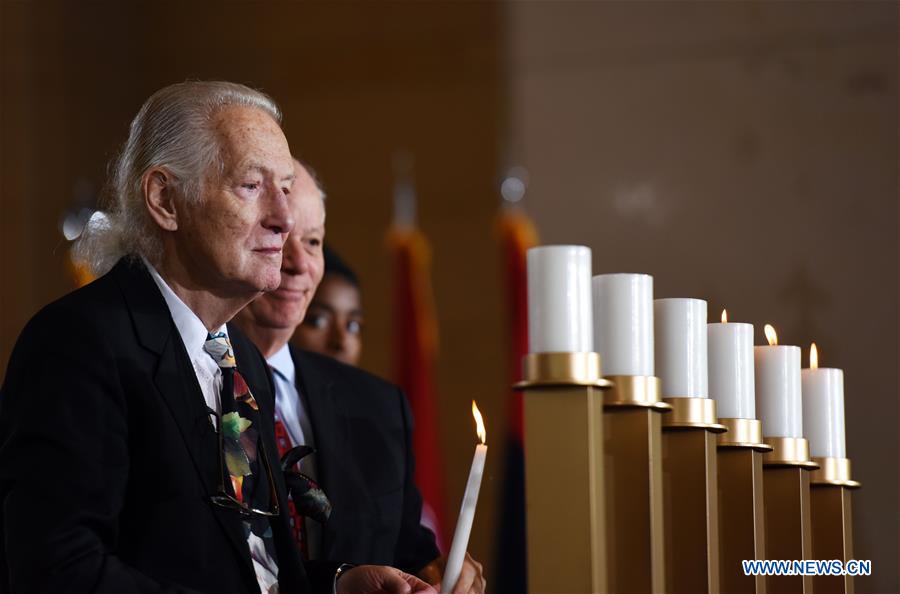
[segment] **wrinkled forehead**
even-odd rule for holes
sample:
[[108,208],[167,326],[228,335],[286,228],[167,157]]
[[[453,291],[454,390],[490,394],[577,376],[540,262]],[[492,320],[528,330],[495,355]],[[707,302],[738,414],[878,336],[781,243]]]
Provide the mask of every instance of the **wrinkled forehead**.
[[295,174],[293,162],[287,141],[279,125],[268,113],[255,107],[237,106],[227,106],[218,111],[214,118],[213,127],[219,141],[219,148],[223,172],[226,176],[239,175],[249,171],[256,171],[280,180],[292,180]]

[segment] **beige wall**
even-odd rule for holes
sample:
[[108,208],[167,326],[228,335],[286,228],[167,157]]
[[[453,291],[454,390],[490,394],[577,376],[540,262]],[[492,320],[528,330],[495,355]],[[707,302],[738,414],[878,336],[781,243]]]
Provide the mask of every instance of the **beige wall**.
[[753,322],[759,331],[766,321],[775,324],[784,343],[819,346],[823,365],[845,368],[848,451],[864,489],[854,495],[857,557],[873,559],[874,577],[857,581],[862,592],[900,592],[898,577],[898,359],[898,112],[898,9],[895,3],[804,2],[800,3],[546,3],[509,4],[509,90],[513,152],[531,174],[526,201],[547,243],[582,243],[593,247],[595,273],[636,271],[654,274],[657,297],[705,297],[713,320],[727,307],[732,320]]

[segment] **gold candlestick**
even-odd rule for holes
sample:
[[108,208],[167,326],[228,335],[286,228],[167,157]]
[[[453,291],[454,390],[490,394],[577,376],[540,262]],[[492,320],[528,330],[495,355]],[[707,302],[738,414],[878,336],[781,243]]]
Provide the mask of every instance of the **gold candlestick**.
[[604,395],[605,462],[609,592],[662,593],[666,591],[665,577],[661,413],[670,411],[672,406],[660,400],[660,379],[652,376],[611,376],[612,387]]
[[725,432],[726,428],[717,422],[715,401],[707,398],[665,398],[673,410],[662,419],[662,438],[664,489],[665,561],[667,590],[672,593],[701,594],[717,593],[720,587],[719,556],[718,472],[716,450],[716,434]]
[[[810,472],[819,467],[809,459],[808,441],[802,438],[766,437],[763,441],[774,449],[763,456],[764,488],[766,512],[766,554],[770,560],[799,560],[812,559],[812,538],[810,488]],[[767,577],[768,594],[811,594],[813,590],[812,576],[782,576]]]
[[598,594],[607,592],[607,573],[604,489],[604,452],[603,391],[611,385],[600,376],[600,356],[595,353],[531,353],[523,361],[525,379],[514,387],[524,391],[526,507],[529,593],[534,594]]
[[[845,564],[853,558],[852,529],[851,491],[860,488],[861,484],[851,479],[851,467],[850,460],[846,458],[817,457],[812,460],[821,467],[811,473],[811,503],[813,554],[814,559],[829,560],[839,559]],[[854,590],[853,576],[813,576],[813,582],[816,594],[852,594]]]
[[743,571],[742,560],[766,560],[765,541],[765,516],[762,453],[772,451],[772,447],[763,443],[761,423],[757,419],[723,418],[718,421],[727,428],[727,432],[718,435],[718,451],[720,530],[720,581],[721,591],[731,594],[766,594],[766,576],[746,576]]

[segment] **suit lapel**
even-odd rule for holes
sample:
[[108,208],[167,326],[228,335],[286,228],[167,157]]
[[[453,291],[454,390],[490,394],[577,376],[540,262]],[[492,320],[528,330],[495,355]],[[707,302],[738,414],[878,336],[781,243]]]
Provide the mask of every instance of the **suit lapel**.
[[[154,374],[154,383],[162,399],[172,414],[194,466],[200,477],[205,494],[211,495],[217,490],[220,477],[218,472],[219,460],[217,436],[211,425],[205,401],[190,360],[164,299],[144,265],[121,261],[113,271],[122,290],[134,324],[139,342],[158,356]],[[212,507],[214,515],[236,550],[246,569],[255,577],[247,543],[238,517],[231,511]]]

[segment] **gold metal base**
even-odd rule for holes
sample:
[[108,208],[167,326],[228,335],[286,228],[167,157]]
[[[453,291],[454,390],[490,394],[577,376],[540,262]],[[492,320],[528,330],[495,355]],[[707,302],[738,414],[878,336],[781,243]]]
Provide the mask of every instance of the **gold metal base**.
[[[716,437],[707,423],[666,427],[667,414],[663,420],[663,450],[665,561],[667,591],[674,594],[711,594],[719,592],[719,542],[718,483]],[[673,415],[680,410],[677,404],[673,402]]]
[[769,452],[773,450],[773,447],[763,442],[762,427],[761,422],[755,419],[733,418],[720,418],[719,421],[728,430],[718,436],[718,448],[748,448],[753,449],[759,452]]
[[782,466],[788,466],[804,468],[808,470],[814,470],[820,467],[809,459],[809,452],[808,441],[804,438],[776,437],[764,437],[764,443],[773,447],[772,451],[764,454],[763,463],[765,467]]
[[[654,377],[610,376],[614,388],[604,392],[605,483],[608,568],[608,592],[626,592],[640,594],[662,594],[666,592],[664,542],[661,414],[671,408],[659,400],[660,380]],[[557,589],[558,594],[567,590]]]
[[[793,464],[782,464],[768,465],[764,464],[764,478],[763,482],[765,502],[766,553],[767,559],[780,560],[802,560],[815,559],[812,555],[812,531],[810,493],[810,470],[803,465]],[[811,594],[813,590],[812,576],[794,576],[781,575],[767,577],[767,594]]]
[[753,447],[740,446],[724,447],[720,444],[718,451],[718,483],[720,522],[720,580],[721,592],[731,594],[766,594],[766,577],[761,575],[750,576],[744,575],[741,561],[746,560],[766,560],[765,537],[765,516],[762,453]]
[[672,407],[672,412],[664,417],[662,424],[664,429],[705,429],[715,433],[723,433],[727,430],[725,426],[717,422],[716,407],[715,400],[706,398],[670,397],[662,400]]
[[[853,558],[853,545],[851,499],[853,487],[829,482],[813,484],[811,491],[812,550],[814,559],[840,560],[845,563]],[[852,594],[854,590],[853,576],[813,576],[813,582],[816,594]],[[823,471],[834,465],[823,464]],[[824,458],[820,460],[844,460],[846,459]],[[845,473],[849,477],[849,461]]]
[[819,469],[812,472],[811,479],[811,484],[815,486],[824,485],[840,486],[853,489],[860,488],[861,484],[851,478],[851,461],[847,458],[819,457],[815,457],[811,460],[819,465]]
[[611,386],[610,382],[601,376],[601,362],[599,354],[592,352],[551,352],[549,353],[528,353],[523,359],[523,381],[517,383],[512,387],[517,390],[544,387],[577,386],[591,386],[606,389]]
[[604,394],[604,407],[631,407],[652,408],[663,412],[671,410],[671,405],[661,401],[661,381],[658,377],[650,376],[609,376],[605,379],[610,381],[612,385]]
[[599,389],[592,385],[551,387],[536,384],[524,392],[526,509],[528,558],[534,560],[528,567],[529,594],[598,594],[607,592],[606,507],[604,501],[604,428],[603,397]]

